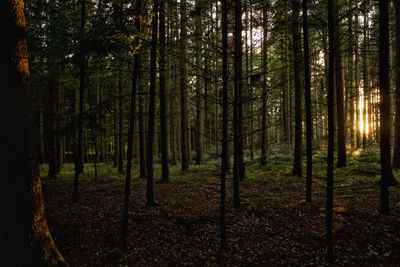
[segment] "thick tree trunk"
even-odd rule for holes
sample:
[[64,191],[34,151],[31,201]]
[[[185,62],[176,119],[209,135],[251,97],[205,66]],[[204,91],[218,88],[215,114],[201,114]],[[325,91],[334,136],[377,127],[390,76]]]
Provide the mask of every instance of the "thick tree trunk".
[[358,20],[358,16],[356,13],[355,20],[354,40],[355,50],[355,77],[356,97],[356,148],[361,148],[361,139],[360,120],[360,104],[361,106],[360,99],[359,76],[359,51],[358,36],[359,24]]
[[2,171],[5,178],[0,188],[5,189],[1,194],[8,206],[0,220],[6,224],[7,244],[4,248],[8,258],[6,262],[11,266],[68,266],[58,250],[50,233],[45,215],[45,210],[38,164],[37,165],[35,134],[34,108],[32,104],[33,93],[30,87],[30,77],[28,57],[26,25],[24,13],[24,4],[22,0],[3,1],[0,5],[0,32],[4,38],[0,51],[1,57],[0,68],[2,75],[2,85],[1,110],[3,126],[7,128],[4,137],[7,141],[2,148],[7,156],[2,163]]
[[396,92],[395,101],[396,99],[395,133],[394,149],[393,160],[393,168],[400,168],[400,1],[394,1],[395,9],[395,15],[396,43],[395,47],[396,51],[396,60],[395,64],[396,68],[395,74]]
[[48,105],[49,127],[48,128],[49,132],[48,135],[49,142],[48,147],[48,158],[49,166],[48,177],[55,180],[57,173],[57,126],[57,121],[56,117],[57,109],[57,102],[56,104],[57,93],[56,92],[58,88],[58,73],[56,73],[56,60],[52,55],[48,59],[48,68],[50,76],[49,78],[48,85],[47,89],[49,102]]
[[302,176],[302,89],[303,83],[302,78],[303,74],[302,69],[302,65],[303,61],[301,45],[301,32],[299,15],[300,13],[301,4],[300,0],[292,0],[292,28],[294,51],[294,72],[295,94],[295,149],[293,170],[293,174],[298,176]]
[[391,132],[390,103],[390,81],[389,74],[390,70],[389,57],[389,23],[388,0],[379,0],[379,27],[380,31],[379,38],[379,76],[380,98],[380,145],[381,167],[381,177],[380,181],[381,201],[380,212],[383,214],[389,214],[389,193],[388,186],[392,186],[397,184],[397,182],[394,178],[391,163],[391,148],[390,144]]

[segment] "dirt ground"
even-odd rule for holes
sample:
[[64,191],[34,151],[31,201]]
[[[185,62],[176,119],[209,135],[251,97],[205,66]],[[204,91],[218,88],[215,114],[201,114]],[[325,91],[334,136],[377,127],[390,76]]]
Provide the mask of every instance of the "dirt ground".
[[[56,243],[71,266],[216,266],[218,258],[220,266],[310,265],[320,266],[327,265],[324,258],[325,214],[325,179],[315,176],[313,186],[313,200],[312,204],[304,202],[305,188],[305,179],[282,174],[270,175],[261,172],[249,170],[248,175],[240,187],[241,207],[235,210],[232,205],[232,181],[229,176],[227,183],[227,228],[228,250],[219,257],[219,177],[215,170],[200,169],[182,174],[170,184],[155,184],[155,195],[160,207],[145,207],[145,180],[135,179],[131,187],[129,235],[125,244],[120,241],[124,183],[123,179],[101,174],[97,182],[88,177],[81,181],[81,200],[77,203],[71,203],[72,180],[67,175],[56,180],[43,180],[43,184],[48,222]],[[379,187],[375,178],[354,179],[349,183],[347,178],[335,177],[334,225],[335,263],[331,266],[344,265],[362,266],[371,265],[400,265],[400,188],[390,188],[391,215],[383,216],[378,213],[379,203]]]

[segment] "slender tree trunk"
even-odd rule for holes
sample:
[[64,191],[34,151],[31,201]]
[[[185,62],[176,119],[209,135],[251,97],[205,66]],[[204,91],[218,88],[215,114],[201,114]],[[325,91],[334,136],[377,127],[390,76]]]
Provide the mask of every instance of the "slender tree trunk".
[[114,167],[118,167],[120,154],[119,151],[120,147],[119,142],[120,142],[119,137],[119,106],[118,87],[118,80],[115,80],[114,89]]
[[167,110],[167,104],[166,81],[167,72],[166,67],[166,54],[165,31],[166,27],[165,22],[165,1],[161,1],[160,6],[160,27],[159,38],[160,56],[159,60],[160,76],[159,86],[160,94],[159,98],[160,100],[160,117],[161,153],[162,173],[161,182],[165,183],[169,183],[169,166],[168,159],[169,155],[168,146],[168,140],[167,121],[168,117]]
[[361,146],[361,140],[360,121],[360,98],[359,77],[359,52],[358,35],[359,25],[358,18],[358,14],[356,14],[355,19],[354,41],[355,47],[355,77],[356,97],[356,148],[360,148]]
[[396,68],[395,74],[396,92],[395,101],[396,99],[395,133],[394,151],[393,158],[393,168],[400,168],[400,1],[394,1],[395,9],[395,15],[396,43],[395,47],[396,51],[396,60],[395,64]]
[[57,95],[56,91],[58,88],[58,80],[59,78],[56,72],[57,67],[56,66],[56,61],[53,55],[48,58],[48,68],[50,76],[48,86],[48,95],[49,101],[48,106],[49,126],[49,131],[48,135],[49,139],[48,152],[48,158],[49,166],[48,177],[55,180],[57,173],[57,127],[56,129],[57,121],[56,116],[57,110],[57,106],[56,99]]
[[[131,174],[132,166],[133,142],[135,125],[136,95],[136,91],[137,91],[139,71],[141,69],[140,50],[134,55],[134,68],[132,74],[132,88],[130,102],[130,108],[129,125],[128,136],[127,165],[126,178],[125,182],[124,203],[123,213],[122,228],[122,238],[127,238],[128,226],[129,211],[130,193]],[[142,4],[142,0],[136,0],[136,14],[137,18],[135,24],[137,30],[139,34],[134,45],[139,46],[140,44],[140,33],[142,33],[142,26],[140,18],[141,14]]]
[[326,256],[326,260],[331,263],[334,259],[332,232],[333,225],[332,221],[333,213],[333,179],[334,151],[334,90],[335,92],[334,83],[335,72],[337,68],[335,70],[335,50],[337,47],[336,45],[335,34],[334,7],[333,2],[336,0],[328,0],[328,20],[329,42],[329,60],[328,83],[328,146],[327,169],[327,182],[326,205],[326,240],[327,244]]
[[293,174],[298,176],[302,176],[302,86],[303,82],[301,76],[302,78],[302,60],[303,60],[301,48],[301,35],[299,15],[301,6],[300,0],[292,0],[292,31],[293,35],[294,55],[294,71],[295,93],[295,149],[293,170]]
[[220,200],[220,239],[221,237],[220,250],[222,251],[226,249],[227,245],[226,231],[225,212],[225,185],[227,165],[228,139],[228,51],[227,53],[228,45],[228,32],[227,28],[228,20],[228,13],[227,0],[221,0],[222,18],[222,83],[223,104],[222,133],[222,142],[221,165],[221,177]]
[[85,87],[86,73],[86,69],[85,56],[86,50],[84,44],[84,36],[86,16],[86,0],[81,0],[81,12],[80,47],[80,75],[79,98],[79,103],[78,128],[77,149],[75,157],[74,178],[72,200],[76,203],[79,199],[79,195],[78,191],[79,187],[79,178],[81,173],[83,173],[84,164],[83,161],[83,146],[82,142],[83,132],[83,107]]
[[182,160],[181,158],[182,168],[181,166],[182,171],[188,170],[189,166],[190,157],[189,152],[190,141],[189,130],[190,128],[188,120],[188,84],[186,55],[187,53],[187,28],[186,0],[181,0],[180,15],[181,19],[180,42],[180,53],[181,51],[180,60],[180,68],[181,72],[180,77],[181,105],[181,148]]
[[204,106],[203,96],[204,92],[203,84],[203,80],[204,72],[203,74],[202,51],[202,37],[203,31],[202,24],[202,20],[203,0],[196,0],[195,31],[196,68],[196,111],[197,115],[196,148],[196,164],[201,164],[203,159],[204,133],[204,116],[203,112]]
[[306,135],[307,147],[306,151],[307,157],[307,163],[306,186],[306,200],[310,202],[312,201],[312,132],[313,134],[312,125],[311,102],[311,80],[310,73],[309,52],[308,29],[308,14],[307,0],[302,0],[303,18],[304,57],[305,73],[305,101],[306,123]]
[[1,57],[0,68],[2,75],[2,91],[1,103],[2,125],[7,128],[3,137],[7,140],[2,147],[7,156],[2,163],[2,173],[9,179],[2,179],[8,181],[1,184],[0,188],[5,189],[1,194],[8,206],[1,218],[1,224],[5,223],[6,244],[2,244],[7,256],[6,262],[11,266],[68,266],[57,248],[48,227],[46,217],[36,152],[35,131],[36,120],[34,120],[33,93],[30,86],[30,74],[29,69],[26,24],[24,12],[24,4],[22,0],[3,1],[0,5],[0,31],[4,38],[0,51]]
[[268,12],[267,10],[268,6],[268,2],[264,0],[263,13],[263,37],[262,60],[263,78],[262,83],[262,107],[261,114],[262,112],[261,127],[261,150],[260,165],[265,166],[266,164],[268,140],[268,136],[267,113],[267,80],[268,75],[267,58],[268,34]]
[[347,85],[346,92],[348,92],[348,97],[349,117],[349,136],[352,150],[354,147],[354,101],[355,95],[354,97],[353,76],[353,50],[354,52],[353,43],[353,38],[350,37],[353,35],[352,24],[353,26],[353,16],[351,11],[350,15],[351,14],[348,18],[348,66]]
[[123,164],[125,151],[124,147],[123,128],[124,130],[123,123],[123,103],[122,88],[122,84],[121,69],[118,74],[118,134],[118,144],[119,148],[118,150],[119,154],[118,159],[118,170],[119,174],[124,174],[124,168]]
[[379,58],[379,76],[380,98],[380,145],[381,167],[380,189],[381,193],[381,203],[380,212],[383,214],[389,214],[389,193],[388,186],[392,186],[397,184],[397,182],[394,178],[391,163],[391,150],[390,143],[391,131],[390,108],[390,81],[389,74],[390,70],[389,57],[389,23],[388,0],[379,0]]
[[155,111],[156,89],[156,70],[157,48],[158,17],[158,13],[159,5],[158,0],[154,0],[153,5],[153,11],[154,15],[152,19],[152,34],[151,47],[150,70],[150,78],[149,101],[149,108],[148,127],[147,150],[146,157],[147,155],[147,173],[146,196],[146,206],[152,206],[156,205],[154,198],[153,163],[153,153],[154,145],[153,147],[154,137]]
[[367,34],[368,20],[368,14],[367,7],[368,1],[365,2],[363,9],[364,17],[363,36],[364,40],[363,41],[363,60],[364,58],[363,67],[363,88],[363,101],[362,120],[363,124],[362,141],[362,145],[363,149],[366,149],[367,145],[367,133],[366,135],[367,127],[367,123],[366,125],[367,117],[366,107],[367,97],[367,93],[369,90],[369,86],[368,65],[368,56],[367,52],[368,46]]
[[346,156],[346,151],[345,128],[344,95],[343,76],[342,63],[341,42],[340,38],[341,34],[339,23],[339,7],[338,0],[334,0],[333,3],[334,7],[333,7],[335,27],[334,26],[335,42],[335,72],[335,78],[337,110],[337,140],[338,152],[337,167],[345,167],[347,163]]

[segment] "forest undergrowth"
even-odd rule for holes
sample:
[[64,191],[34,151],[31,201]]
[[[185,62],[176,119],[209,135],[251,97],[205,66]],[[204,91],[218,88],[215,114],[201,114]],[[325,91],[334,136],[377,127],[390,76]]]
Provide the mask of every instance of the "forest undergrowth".
[[[123,203],[124,177],[108,164],[99,164],[99,177],[95,182],[93,164],[87,164],[81,183],[81,200],[75,204],[71,200],[73,173],[73,164],[65,164],[57,180],[50,180],[45,177],[47,166],[41,166],[47,217],[50,229],[57,245],[71,266],[203,266],[306,265],[327,266],[324,258],[326,166],[326,153],[323,149],[314,154],[313,187],[313,203],[305,203],[305,177],[290,176],[292,155],[285,154],[284,150],[269,155],[267,167],[261,169],[257,163],[247,164],[246,177],[240,186],[241,208],[233,209],[232,196],[232,176],[227,177],[227,227],[228,249],[219,257],[219,162],[211,161],[199,166],[191,165],[189,171],[181,172],[180,165],[171,166],[171,184],[155,183],[155,199],[161,205],[157,207],[145,207],[146,182],[136,176],[138,166],[134,165],[134,178],[131,188],[132,201],[130,206],[129,234],[125,243],[120,241],[120,232]],[[391,215],[379,215],[379,180],[380,176],[379,151],[376,146],[365,151],[354,150],[348,154],[348,168],[335,169],[334,198],[334,248],[336,259],[332,266],[345,265],[395,265],[400,263],[400,187],[390,188]],[[155,178],[160,177],[160,163],[155,165]],[[399,179],[399,171],[395,169],[395,175]]]

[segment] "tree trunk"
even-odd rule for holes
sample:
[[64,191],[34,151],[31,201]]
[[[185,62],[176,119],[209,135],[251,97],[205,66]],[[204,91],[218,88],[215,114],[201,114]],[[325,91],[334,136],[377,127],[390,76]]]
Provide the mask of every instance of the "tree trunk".
[[180,17],[181,21],[180,38],[181,38],[180,43],[180,68],[181,72],[180,77],[181,105],[181,155],[182,171],[188,170],[189,166],[189,152],[190,148],[189,131],[190,129],[188,119],[188,84],[186,55],[187,53],[187,21],[186,0],[182,0],[180,8]]
[[169,166],[168,159],[169,155],[168,146],[168,128],[167,121],[168,117],[167,110],[167,99],[168,99],[166,91],[166,76],[167,72],[166,67],[166,54],[165,31],[166,27],[165,22],[165,1],[161,1],[160,6],[160,24],[159,41],[160,53],[159,64],[160,74],[159,79],[160,79],[159,83],[160,97],[159,95],[160,103],[160,119],[161,151],[161,155],[162,173],[161,182],[165,183],[169,183]]
[[[122,237],[126,238],[128,230],[129,207],[130,195],[131,172],[132,166],[133,142],[135,125],[136,95],[137,88],[138,82],[139,71],[141,68],[140,51],[135,54],[134,59],[134,68],[132,74],[132,88],[130,102],[130,109],[129,124],[128,137],[127,164],[127,168],[125,185],[124,200],[123,216],[122,225]],[[136,3],[136,14],[137,18],[135,24],[136,29],[140,33],[142,33],[142,25],[140,20],[142,4],[141,0],[137,0]],[[139,34],[134,45],[139,46],[141,37]]]
[[158,0],[154,0],[153,6],[153,10],[154,16],[152,19],[152,34],[151,47],[150,70],[150,78],[149,101],[149,108],[148,127],[147,150],[146,154],[147,158],[146,164],[147,166],[147,173],[146,196],[146,206],[153,206],[157,203],[154,202],[154,194],[153,161],[153,153],[154,145],[153,147],[154,137],[155,111],[156,89],[156,71],[157,43],[158,21],[158,11],[159,7]]
[[337,110],[337,142],[338,150],[337,167],[345,167],[347,163],[346,156],[346,143],[345,136],[344,101],[343,74],[342,65],[341,40],[341,34],[339,22],[339,7],[338,0],[333,0],[333,12],[335,25],[334,29],[335,39],[335,51],[335,78]]
[[395,15],[396,43],[395,47],[396,51],[396,70],[395,72],[396,94],[395,101],[396,99],[395,133],[394,151],[393,158],[393,168],[400,168],[400,1],[394,1],[395,7]]
[[263,36],[262,59],[263,78],[262,83],[262,107],[261,114],[262,112],[261,138],[261,150],[260,165],[265,167],[266,163],[266,157],[268,142],[268,136],[267,113],[267,85],[268,69],[267,63],[268,29],[268,13],[267,11],[268,5],[267,1],[264,1],[263,12]]
[[204,72],[203,74],[202,51],[202,37],[203,31],[202,24],[202,20],[203,0],[196,0],[195,31],[195,37],[196,65],[196,111],[197,115],[196,144],[196,164],[201,164],[203,159],[204,133],[204,118],[203,111],[204,107],[203,98],[204,91],[203,84],[203,80]]
[[228,139],[228,50],[228,32],[227,28],[228,20],[228,13],[227,0],[221,0],[222,18],[222,83],[223,104],[222,133],[222,142],[221,165],[221,176],[220,199],[220,236],[221,240],[220,247],[221,251],[225,250],[227,246],[226,230],[225,213],[225,185],[227,165]]
[[[10,178],[1,184],[0,188],[5,189],[1,194],[8,206],[0,221],[5,223],[6,243],[4,247],[7,258],[5,262],[12,266],[68,266],[58,250],[50,233],[45,215],[44,199],[42,193],[41,182],[36,155],[35,128],[37,121],[34,121],[33,92],[30,87],[30,74],[29,70],[26,25],[24,13],[24,4],[22,0],[3,1],[0,5],[0,18],[1,32],[4,39],[0,50],[1,56],[0,68],[2,75],[2,85],[1,110],[3,126],[8,130],[4,131],[6,140],[3,147],[7,156],[2,163],[3,176]],[[15,164],[20,167],[15,168]]]
[[328,83],[328,145],[327,168],[327,177],[326,210],[326,243],[327,241],[326,260],[330,263],[332,263],[334,259],[332,232],[333,224],[332,226],[333,204],[333,179],[334,151],[334,90],[335,92],[334,83],[335,72],[337,68],[335,70],[335,51],[336,45],[335,35],[334,6],[333,2],[336,0],[328,0],[328,20],[329,42],[329,60]]
[[361,106],[360,99],[359,76],[359,54],[358,33],[358,27],[359,25],[358,16],[356,13],[355,20],[354,40],[355,48],[355,77],[356,97],[356,148],[360,148],[361,146],[361,140],[360,121],[360,104]]
[[124,174],[124,168],[123,164],[125,151],[124,147],[123,128],[123,104],[122,87],[122,83],[121,70],[119,70],[118,75],[118,134],[118,146],[119,146],[118,150],[119,154],[118,159],[118,170],[119,174]]
[[311,80],[310,73],[309,52],[308,29],[308,14],[307,0],[302,0],[303,18],[303,25],[304,47],[305,83],[305,101],[306,123],[306,139],[307,147],[306,151],[307,157],[307,162],[306,185],[306,200],[310,202],[312,201],[312,132],[313,134],[312,125],[311,102]]
[[78,125],[77,149],[75,157],[74,176],[72,199],[75,202],[79,200],[79,195],[78,191],[79,187],[79,177],[81,173],[83,173],[84,164],[83,161],[83,146],[82,142],[83,132],[83,107],[85,87],[86,73],[86,69],[85,56],[86,50],[84,44],[84,36],[86,16],[86,0],[81,0],[81,17],[80,40],[80,53],[79,51],[80,59],[80,75],[79,98],[79,104]]
[[391,135],[390,100],[390,82],[389,74],[390,70],[389,57],[389,23],[388,0],[380,0],[379,3],[379,74],[380,100],[380,145],[381,167],[381,177],[380,181],[381,201],[380,212],[383,214],[389,214],[389,193],[388,186],[393,186],[398,184],[393,175],[391,163],[391,152],[390,141]]
[[295,94],[295,149],[293,170],[293,174],[298,176],[302,176],[302,83],[303,85],[302,76],[302,60],[303,60],[301,48],[301,35],[299,14],[300,12],[301,4],[300,0],[292,0],[292,28],[294,51],[294,72]]
[[367,143],[367,133],[366,135],[367,123],[366,125],[367,117],[366,107],[367,97],[367,93],[369,90],[369,86],[368,65],[368,54],[367,56],[368,41],[367,37],[368,17],[367,5],[368,1],[364,4],[363,9],[364,17],[363,38],[364,38],[363,43],[363,60],[364,58],[363,67],[363,88],[363,99],[362,120],[363,124],[362,141],[362,145],[363,149],[366,149]]

